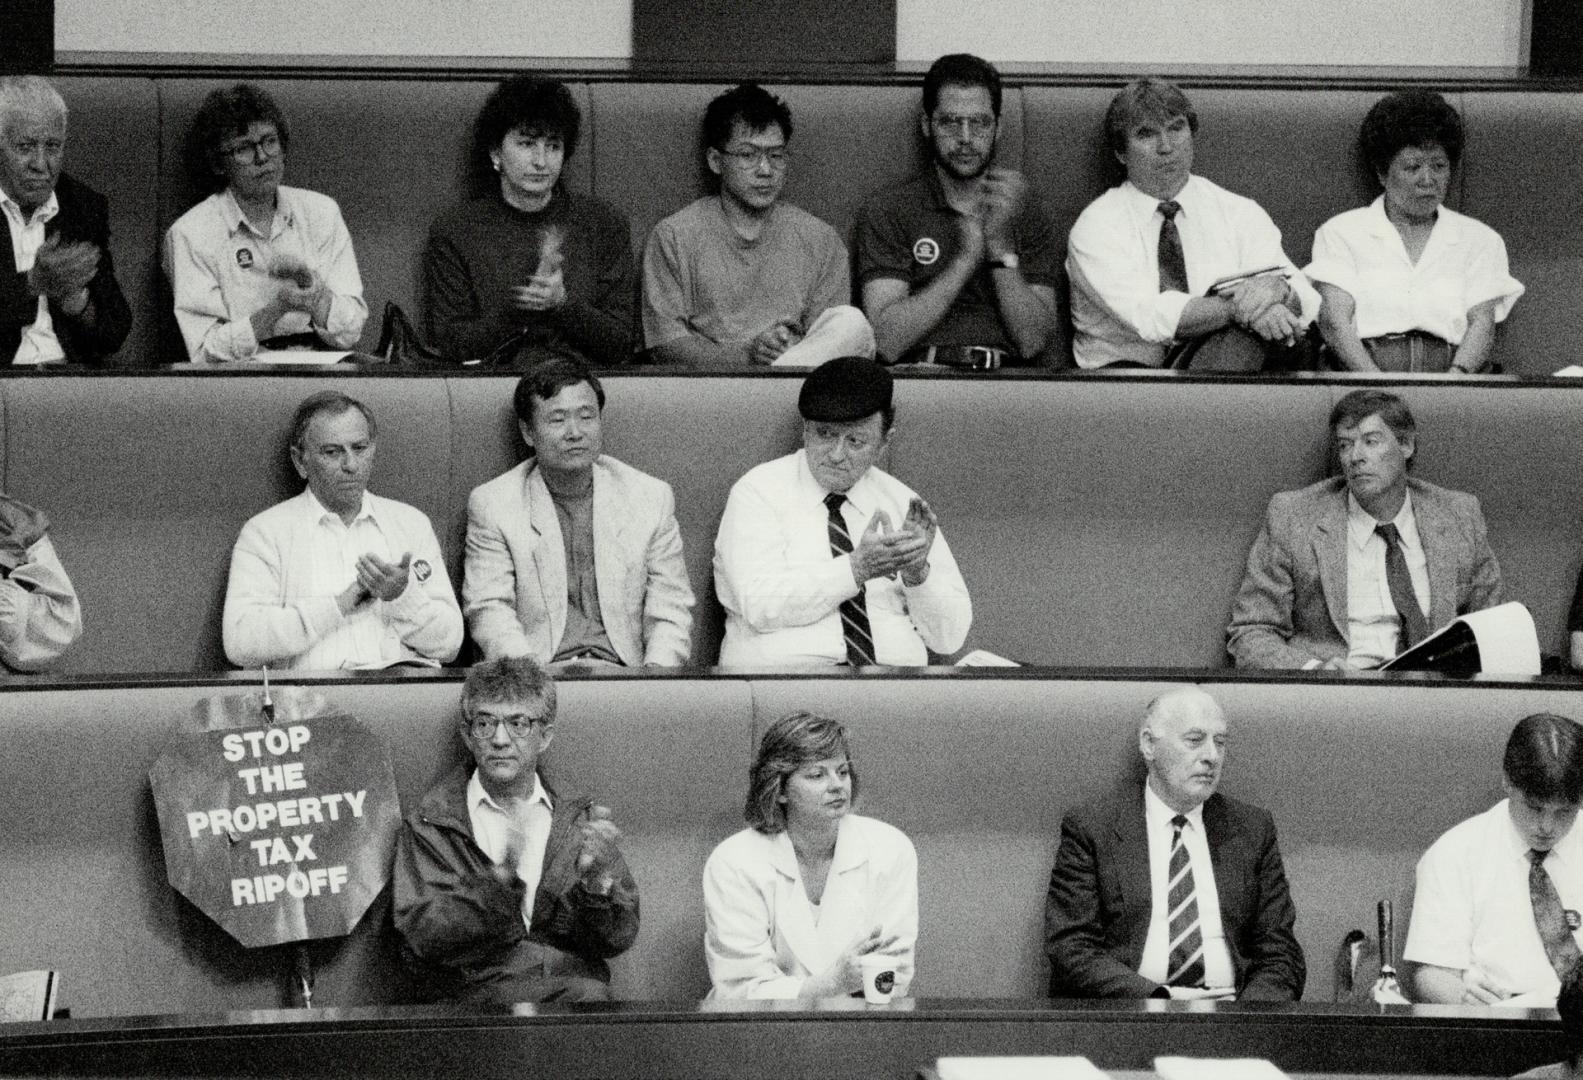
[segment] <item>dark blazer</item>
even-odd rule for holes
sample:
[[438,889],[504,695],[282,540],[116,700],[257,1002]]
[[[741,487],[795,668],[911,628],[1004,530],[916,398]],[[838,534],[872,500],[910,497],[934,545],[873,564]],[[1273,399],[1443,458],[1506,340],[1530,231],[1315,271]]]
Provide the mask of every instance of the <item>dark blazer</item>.
[[[1347,656],[1347,489],[1344,479],[1332,478],[1296,491],[1277,493],[1269,502],[1265,524],[1248,554],[1245,574],[1235,600],[1228,631],[1228,649],[1238,668],[1300,668],[1313,658],[1323,660]],[[1429,581],[1430,598],[1429,629],[1433,633],[1460,615],[1500,604],[1502,597],[1501,571],[1487,539],[1486,525],[1476,496],[1410,478],[1408,484]]]
[[[1160,986],[1138,973],[1153,906],[1142,784],[1134,783],[1070,811],[1064,818],[1045,908],[1046,952],[1051,962],[1051,996],[1090,997],[1150,997]],[[1298,1000],[1306,978],[1305,958],[1293,932],[1295,917],[1271,815],[1262,809],[1216,794],[1204,803],[1203,822],[1213,864],[1223,926],[1240,1000]]]
[[[54,330],[69,364],[98,364],[120,347],[131,327],[131,313],[114,273],[110,249],[107,202],[103,196],[63,172],[54,188],[60,211],[46,227],[46,236],[58,236],[62,243],[86,241],[98,246],[101,256],[95,276],[89,283],[90,305],[79,317],[70,316],[52,301],[49,308]],[[0,247],[0,365],[11,365],[25,328],[37,318],[37,297],[28,293],[25,274],[18,272],[10,243]]]

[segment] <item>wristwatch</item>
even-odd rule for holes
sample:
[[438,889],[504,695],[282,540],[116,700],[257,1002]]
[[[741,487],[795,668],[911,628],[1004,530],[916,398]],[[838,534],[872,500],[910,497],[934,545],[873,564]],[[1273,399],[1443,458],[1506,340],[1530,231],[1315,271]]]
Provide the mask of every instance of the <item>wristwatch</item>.
[[1015,252],[1008,252],[987,260],[991,267],[1007,269],[1018,269],[1020,265],[1020,260]]

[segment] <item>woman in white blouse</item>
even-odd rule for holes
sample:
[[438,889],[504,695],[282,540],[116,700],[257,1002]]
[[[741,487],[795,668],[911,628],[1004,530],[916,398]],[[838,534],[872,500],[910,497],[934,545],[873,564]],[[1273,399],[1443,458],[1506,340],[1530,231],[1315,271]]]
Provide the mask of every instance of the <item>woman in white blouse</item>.
[[883,953],[894,961],[897,996],[905,995],[912,978],[918,915],[917,862],[913,844],[895,827],[852,812],[859,788],[844,728],[836,721],[801,711],[778,720],[765,731],[752,767],[746,809],[749,827],[719,843],[706,864],[703,880],[706,922],[706,954],[712,982],[711,999],[779,998],[809,1001],[861,993],[860,956]]
[[1494,229],[1442,205],[1463,150],[1463,125],[1459,114],[1436,92],[1416,89],[1390,94],[1371,107],[1360,130],[1361,152],[1384,191],[1370,205],[1345,212],[1324,223],[1315,234],[1312,263],[1305,269],[1323,298],[1318,324],[1331,353],[1346,370],[1475,373],[1488,369],[1496,328],[1525,289],[1509,274],[1506,247]]

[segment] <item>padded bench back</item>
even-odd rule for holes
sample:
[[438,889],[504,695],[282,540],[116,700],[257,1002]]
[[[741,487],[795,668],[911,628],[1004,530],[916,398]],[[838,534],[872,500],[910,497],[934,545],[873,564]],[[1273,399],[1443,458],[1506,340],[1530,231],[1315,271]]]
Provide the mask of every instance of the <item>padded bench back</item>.
[[[336,197],[353,236],[372,317],[362,345],[373,346],[384,301],[396,301],[417,319],[422,313],[421,255],[433,216],[473,190],[466,159],[474,117],[493,84],[485,80],[304,77],[259,79],[278,99],[293,129],[286,180]],[[1583,198],[1555,147],[1574,143],[1583,127],[1583,96],[1572,92],[1454,90],[1449,96],[1467,120],[1467,152],[1448,202],[1500,230],[1508,243],[1514,275],[1529,288],[1498,341],[1496,357],[1509,372],[1542,376],[1570,363],[1582,321],[1575,289],[1583,245]],[[125,75],[58,79],[73,113],[68,168],[111,197],[113,248],[135,315],[134,334],[117,361],[140,366],[183,359],[157,268],[156,249],[165,228],[200,195],[182,168],[182,146],[198,104],[221,80]],[[1357,157],[1356,129],[1380,91],[1310,87],[1197,87],[1183,80],[1200,118],[1197,171],[1263,205],[1283,232],[1287,253],[1301,266],[1308,257],[1314,230],[1329,216],[1372,199],[1377,187]],[[712,83],[574,82],[569,84],[583,112],[583,137],[564,174],[570,186],[605,198],[629,215],[635,255],[655,222],[708,190],[699,130],[704,106],[723,87]],[[916,124],[920,93],[915,85],[771,85],[793,109],[794,158],[786,197],[830,221],[848,240],[859,208],[870,192],[912,174],[926,160]],[[1104,110],[1116,87],[1030,85],[1007,87],[997,160],[1027,173],[1032,194],[1050,207],[1063,236],[1087,203],[1121,178],[1104,138]],[[1053,360],[1068,362],[1064,337]]]
[[[898,430],[887,467],[934,506],[971,590],[976,615],[969,643],[1039,666],[1220,667],[1231,602],[1270,495],[1323,478],[1329,454],[1325,418],[1347,386],[1313,382],[1232,384],[1162,380],[984,380],[944,378],[898,381]],[[517,464],[523,453],[510,403],[514,380],[507,377],[191,376],[0,379],[4,489],[49,511],[57,546],[82,598],[86,631],[62,669],[83,672],[223,671],[219,624],[231,548],[246,519],[301,487],[285,456],[290,415],[302,397],[325,386],[339,387],[370,404],[382,427],[372,490],[419,506],[435,524],[454,584],[461,584],[466,498],[473,487]],[[1583,431],[1572,387],[1410,385],[1397,387],[1419,418],[1417,475],[1480,496],[1510,597],[1528,604],[1547,652],[1564,651],[1566,613],[1583,554]],[[606,450],[672,484],[697,610],[693,659],[711,665],[717,655],[724,619],[713,594],[713,541],[731,484],[748,468],[798,447],[797,378],[621,375],[607,378]]]

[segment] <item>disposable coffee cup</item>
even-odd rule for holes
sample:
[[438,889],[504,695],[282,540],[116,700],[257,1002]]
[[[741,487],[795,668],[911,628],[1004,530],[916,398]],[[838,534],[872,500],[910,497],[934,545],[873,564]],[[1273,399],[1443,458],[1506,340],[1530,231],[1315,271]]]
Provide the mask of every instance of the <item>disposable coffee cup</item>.
[[896,980],[895,962],[893,957],[881,954],[865,954],[859,958],[863,984],[863,993],[866,1002],[873,1004],[885,1004],[890,1002],[894,992]]

